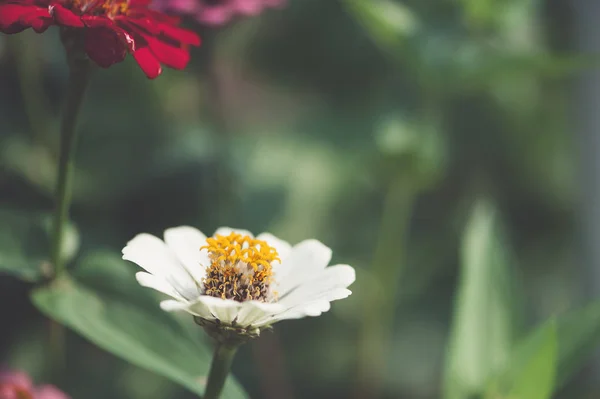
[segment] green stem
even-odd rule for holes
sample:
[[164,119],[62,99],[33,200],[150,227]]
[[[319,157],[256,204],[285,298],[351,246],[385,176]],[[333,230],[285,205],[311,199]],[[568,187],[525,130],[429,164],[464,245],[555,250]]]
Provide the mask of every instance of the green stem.
[[54,268],[55,278],[65,273],[65,266],[62,251],[65,226],[68,220],[68,215],[71,199],[71,183],[73,171],[75,145],[77,136],[76,131],[77,120],[88,84],[91,71],[91,65],[88,60],[79,60],[79,62],[70,62],[70,73],[65,106],[61,124],[58,173],[56,191],[56,204],[53,229],[53,241],[51,259]]
[[214,354],[203,399],[218,399],[220,396],[224,386],[227,377],[230,371],[234,356],[237,350],[237,347],[228,346],[219,343],[216,348]]
[[378,294],[371,295],[365,303],[364,313],[359,344],[359,370],[357,382],[356,398],[368,397],[373,398],[379,397],[381,392],[382,377],[385,372],[386,347],[388,349],[392,333],[394,318],[394,307],[396,303],[399,281],[404,270],[405,258],[406,237],[415,199],[417,193],[409,176],[402,172],[390,184],[385,200],[379,233],[378,243],[373,257],[372,268],[372,275],[377,285]]

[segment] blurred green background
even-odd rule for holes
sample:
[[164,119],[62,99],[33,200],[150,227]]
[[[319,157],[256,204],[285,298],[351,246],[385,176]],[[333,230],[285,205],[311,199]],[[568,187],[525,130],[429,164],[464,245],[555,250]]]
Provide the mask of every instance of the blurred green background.
[[[597,172],[584,173],[572,110],[580,108],[573,86],[577,79],[594,67],[594,60],[578,48],[577,24],[584,23],[569,2],[549,0],[290,0],[287,6],[216,29],[186,24],[204,37],[203,47],[193,50],[191,63],[185,72],[167,70],[156,81],[148,81],[131,58],[107,70],[96,70],[81,117],[68,253],[74,273],[92,262],[131,279],[137,267],[118,261],[123,245],[140,231],[161,235],[165,228],[184,224],[196,226],[207,234],[224,225],[271,232],[293,243],[313,236],[334,249],[334,263],[351,263],[358,271],[351,298],[332,304],[332,310],[318,318],[284,322],[240,350],[233,373],[252,398],[470,398],[482,393],[522,337],[549,318],[575,308],[594,296],[594,259],[586,259],[596,237],[579,222],[591,218],[581,191],[596,184]],[[48,261],[47,230],[54,186],[59,112],[68,72],[56,30],[40,35],[28,32],[0,39],[0,269],[10,271],[0,277],[0,364],[29,371],[40,381],[54,381],[75,398],[190,398],[195,396],[166,378],[121,360],[70,331],[66,334],[66,371],[57,377],[51,359],[53,324],[32,306],[28,294]],[[592,364],[592,338],[577,363],[564,382],[556,382],[557,398],[600,398],[600,384]],[[187,331],[203,341],[203,332],[182,316]],[[454,379],[473,387],[451,393]],[[104,281],[106,291],[119,284],[118,279]],[[102,285],[92,272],[89,285]],[[134,297],[143,289],[131,284]],[[551,397],[526,394],[523,399]],[[486,398],[518,398],[492,394]]]

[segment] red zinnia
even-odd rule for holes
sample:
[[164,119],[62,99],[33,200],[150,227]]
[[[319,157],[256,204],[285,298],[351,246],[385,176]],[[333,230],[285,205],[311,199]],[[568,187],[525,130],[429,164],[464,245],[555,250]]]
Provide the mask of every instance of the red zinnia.
[[99,66],[106,68],[123,60],[127,52],[131,53],[148,78],[154,78],[161,74],[161,64],[177,69],[183,69],[189,61],[189,45],[199,46],[201,40],[196,33],[178,27],[179,19],[147,8],[151,0],[8,0],[0,4],[0,31],[10,34],[19,32],[30,27],[40,34],[52,25],[60,26],[69,34],[84,34],[85,52]]

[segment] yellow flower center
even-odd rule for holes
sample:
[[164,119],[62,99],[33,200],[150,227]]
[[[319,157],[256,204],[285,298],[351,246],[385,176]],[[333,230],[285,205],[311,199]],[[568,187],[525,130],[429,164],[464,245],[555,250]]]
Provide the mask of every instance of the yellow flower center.
[[127,0],[67,0],[67,5],[71,5],[73,10],[82,14],[101,15],[105,15],[111,18],[120,15],[124,14],[128,11],[129,1]]
[[203,281],[205,295],[240,301],[254,300],[267,301],[270,295],[269,288],[272,281],[272,263],[280,260],[277,251],[263,240],[233,232],[226,236],[218,235],[207,239],[207,245],[200,248],[208,251],[211,263],[206,272],[206,276]]

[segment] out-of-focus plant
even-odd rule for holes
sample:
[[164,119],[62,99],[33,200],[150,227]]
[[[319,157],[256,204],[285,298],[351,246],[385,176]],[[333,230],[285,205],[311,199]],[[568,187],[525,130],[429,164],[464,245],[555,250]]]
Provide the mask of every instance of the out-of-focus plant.
[[223,25],[238,16],[256,16],[268,8],[281,7],[286,4],[286,0],[222,0],[218,1],[210,0],[154,0],[153,5],[157,8],[168,12],[172,12],[193,17],[197,21],[202,24],[213,26]]
[[465,230],[461,255],[461,278],[454,308],[453,331],[448,342],[443,394],[445,399],[466,399],[474,397],[528,399],[549,399],[584,363],[600,340],[600,308],[598,303],[553,318],[517,340],[520,335],[515,320],[515,300],[518,296],[513,279],[514,258],[508,254],[510,245],[506,242],[499,224],[499,213],[488,200],[479,200],[474,205]]
[[508,246],[499,229],[497,212],[488,201],[480,201],[475,204],[467,224],[463,238],[461,256],[461,280],[459,284],[456,299],[453,329],[448,346],[444,393],[445,399],[454,399],[467,398],[480,393],[484,390],[490,377],[506,364],[513,340],[514,330],[514,303],[515,295],[511,275],[512,259],[508,251]]
[[378,397],[382,388],[382,380],[385,374],[386,352],[391,343],[394,323],[394,313],[402,286],[401,282],[407,258],[408,242],[408,232],[414,205],[419,195],[433,186],[443,174],[446,151],[441,131],[440,122],[432,110],[424,119],[413,121],[396,116],[382,119],[376,133],[375,139],[386,163],[390,165],[391,175],[385,177],[389,185],[384,201],[377,243],[371,266],[372,286],[367,290],[372,294],[365,298],[359,346],[359,374],[357,392],[357,397]]

